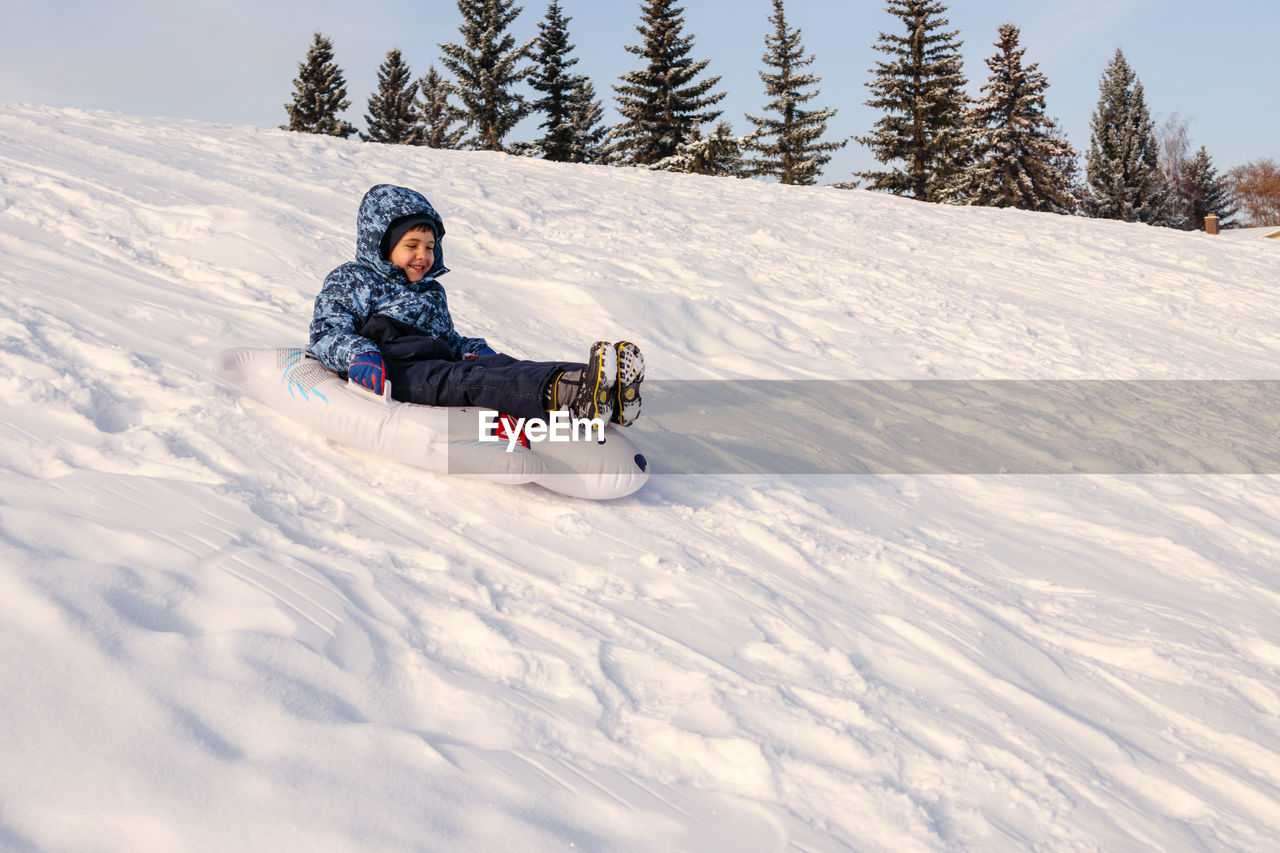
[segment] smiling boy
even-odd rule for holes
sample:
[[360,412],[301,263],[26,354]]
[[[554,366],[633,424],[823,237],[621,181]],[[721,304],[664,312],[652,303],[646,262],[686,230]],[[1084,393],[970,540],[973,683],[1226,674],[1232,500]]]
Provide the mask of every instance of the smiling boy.
[[328,275],[316,300],[310,331],[310,352],[328,367],[380,395],[389,379],[395,400],[439,406],[482,406],[522,418],[541,417],[549,411],[565,410],[580,418],[609,420],[628,426],[638,417],[645,360],[635,344],[598,342],[591,347],[587,363],[526,361],[495,352],[483,338],[461,337],[453,326],[444,289],[436,279],[446,273],[441,245],[445,232],[443,221],[425,197],[413,190],[384,184],[371,187],[362,200],[357,217],[357,260],[341,265]]
[[430,268],[430,260],[434,258],[436,239],[434,231],[425,223],[411,229],[396,243],[388,258],[392,264],[403,269],[410,282],[417,282],[423,279]]

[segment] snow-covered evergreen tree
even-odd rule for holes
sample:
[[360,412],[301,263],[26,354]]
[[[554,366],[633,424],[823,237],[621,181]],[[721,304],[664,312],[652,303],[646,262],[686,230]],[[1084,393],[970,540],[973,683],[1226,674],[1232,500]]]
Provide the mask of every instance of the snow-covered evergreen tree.
[[1086,157],[1086,174],[1090,193],[1086,204],[1089,214],[1095,217],[1164,225],[1168,219],[1171,191],[1159,164],[1158,146],[1142,85],[1128,64],[1121,50],[1117,49],[1100,82],[1100,99],[1091,119],[1091,145]]
[[355,132],[355,128],[338,115],[351,105],[347,97],[344,75],[334,60],[333,46],[329,39],[317,32],[305,59],[299,66],[299,75],[294,81],[294,102],[285,105],[289,120],[280,129],[301,132],[328,135],[346,138]]
[[418,86],[398,49],[391,49],[378,71],[378,89],[368,100],[368,112],[365,117],[369,132],[359,134],[362,140],[382,143],[419,145],[423,143],[423,130],[421,116],[415,102]]
[[582,76],[571,94],[570,122],[572,130],[572,146],[568,162],[591,163],[599,162],[603,155],[603,144],[609,129],[603,124],[603,109],[601,100],[597,98],[594,86],[587,77]]
[[422,145],[439,149],[455,149],[459,147],[466,132],[466,114],[450,103],[449,98],[455,88],[440,75],[433,64],[418,83],[419,97],[417,108],[421,116],[423,131]]
[[957,177],[969,161],[964,130],[965,84],[957,31],[947,31],[946,6],[936,0],[888,0],[887,11],[902,20],[906,32],[898,34],[881,33],[874,47],[889,58],[871,70],[875,77],[867,84],[874,97],[865,103],[885,112],[870,135],[855,138],[871,149],[879,162],[892,168],[854,173],[869,182],[868,188],[933,202],[951,200]]
[[996,54],[986,60],[991,76],[981,87],[982,97],[974,101],[966,117],[974,159],[960,178],[959,199],[968,204],[1062,213],[1070,212],[1077,206],[1069,188],[1070,180],[1057,166],[1063,159],[1074,159],[1077,153],[1055,129],[1055,123],[1044,114],[1047,79],[1035,63],[1024,67],[1025,48],[1019,45],[1020,30],[1010,22],[1000,26]]
[[1053,169],[1061,177],[1062,183],[1060,187],[1063,196],[1066,200],[1066,208],[1060,212],[1077,215],[1083,211],[1088,191],[1082,178],[1079,154],[1068,141],[1058,119],[1054,118],[1054,127],[1048,132],[1061,140],[1063,153],[1053,158]]
[[600,123],[600,103],[594,99],[594,89],[586,75],[571,74],[569,69],[579,61],[570,55],[575,47],[570,43],[567,25],[572,18],[565,17],[557,0],[552,0],[544,22],[539,23],[540,34],[536,42],[535,69],[529,84],[543,95],[532,106],[547,117],[539,126],[547,130],[536,148],[545,159],[562,162],[585,162],[594,158],[593,149],[598,148],[606,129]]
[[733,135],[730,123],[722,120],[716,124],[711,133],[704,137],[696,126],[687,140],[681,144],[677,152],[651,165],[651,169],[717,176],[743,177],[746,170],[744,156],[745,138]]
[[1218,173],[1205,147],[1201,146],[1197,152],[1184,166],[1183,197],[1179,199],[1188,230],[1203,230],[1205,218],[1209,213],[1217,214],[1220,228],[1229,228],[1237,226],[1234,218],[1238,211],[1238,205],[1230,178]]
[[759,71],[768,98],[765,117],[745,116],[757,128],[749,137],[748,148],[758,154],[748,167],[751,175],[775,177],[783,184],[812,185],[831,158],[830,152],[843,148],[846,142],[821,142],[828,120],[836,114],[836,109],[805,110],[801,107],[819,93],[812,89],[821,79],[801,70],[813,63],[813,55],[805,55],[800,30],[787,25],[782,0],[773,0],[774,12],[770,19],[775,31],[765,39],[766,51],[762,61],[773,71]]
[[458,0],[458,7],[462,17],[461,32],[464,44],[441,43],[442,62],[454,75],[454,90],[462,104],[471,134],[466,144],[475,149],[499,151],[504,150],[503,140],[516,124],[529,113],[531,106],[522,95],[512,91],[513,86],[527,77],[534,69],[520,65],[529,55],[534,40],[518,45],[507,29],[523,9],[514,5],[514,0]]
[[642,36],[642,45],[626,45],[626,50],[646,60],[645,68],[620,75],[621,85],[613,85],[622,121],[611,129],[607,149],[608,162],[626,165],[652,165],[679,152],[681,146],[704,124],[719,118],[720,112],[708,109],[724,98],[724,94],[710,91],[721,81],[719,76],[697,80],[708,64],[708,60],[693,61],[689,56],[694,38],[683,34],[683,9],[675,5],[675,0],[644,0],[642,22],[636,28]]

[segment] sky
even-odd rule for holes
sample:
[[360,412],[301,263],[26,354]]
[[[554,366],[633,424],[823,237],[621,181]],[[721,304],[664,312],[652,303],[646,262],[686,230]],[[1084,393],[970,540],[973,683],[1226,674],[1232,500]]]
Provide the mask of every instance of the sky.
[[[455,0],[289,0],[98,0],[0,0],[0,101],[66,106],[266,127],[284,123],[296,73],[316,30],[332,39],[352,104],[346,117],[360,129],[386,51],[398,47],[417,76],[439,61],[439,43],[461,41]],[[1085,152],[1101,74],[1119,47],[1139,77],[1157,125],[1172,118],[1186,122],[1193,147],[1204,145],[1221,171],[1263,157],[1280,158],[1280,88],[1274,79],[1274,42],[1280,32],[1280,9],[1274,2],[1197,3],[1186,0],[1080,0],[1068,3],[1030,3],[1013,0],[974,0],[946,3],[951,27],[959,31],[970,95],[986,80],[999,25],[1008,21],[1020,26],[1027,62],[1036,62],[1048,78],[1047,107],[1078,151]],[[810,105],[837,108],[826,138],[836,140],[869,133],[879,114],[865,103],[878,33],[901,28],[881,0],[786,0],[786,14],[814,58],[819,95]],[[750,129],[745,113],[760,114],[766,101],[759,76],[773,0],[685,0],[685,33],[694,37],[693,58],[709,60],[705,75],[720,75],[721,110],[739,134]],[[591,77],[606,109],[606,122],[617,121],[612,87],[620,75],[643,66],[624,46],[639,43],[640,0],[561,0],[579,62],[575,70]],[[822,183],[848,180],[853,171],[877,167],[869,149],[852,140],[823,171]],[[547,8],[543,2],[528,2],[511,29],[516,38],[533,38]],[[508,142],[539,136],[535,118],[517,127]]]

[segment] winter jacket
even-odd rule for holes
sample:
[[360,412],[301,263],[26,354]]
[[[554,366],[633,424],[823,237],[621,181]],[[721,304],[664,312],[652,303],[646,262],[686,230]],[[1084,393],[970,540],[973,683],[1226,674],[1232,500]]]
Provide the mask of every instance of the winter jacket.
[[[339,266],[328,275],[316,300],[310,331],[310,350],[324,365],[345,374],[355,356],[368,351],[379,351],[377,346],[358,332],[372,316],[386,316],[439,340],[454,361],[472,354],[493,353],[483,338],[465,338],[456,333],[447,305],[445,290],[435,279],[448,271],[442,263],[443,221],[424,196],[412,190],[389,185],[377,185],[366,193],[358,211],[356,260]],[[437,237],[433,265],[421,282],[410,282],[404,271],[382,256],[381,241],[388,228],[395,220],[412,215],[427,215],[434,225]]]

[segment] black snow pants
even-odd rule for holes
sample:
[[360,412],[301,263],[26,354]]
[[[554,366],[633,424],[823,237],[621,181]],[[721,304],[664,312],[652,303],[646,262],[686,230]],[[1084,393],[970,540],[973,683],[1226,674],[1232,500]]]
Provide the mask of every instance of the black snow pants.
[[585,369],[586,364],[566,362],[540,362],[521,360],[505,354],[483,355],[457,361],[443,342],[396,320],[374,315],[358,332],[378,346],[386,365],[393,398],[400,401],[447,407],[468,406],[491,409],[520,418],[545,417],[544,396],[549,384],[560,371]]

